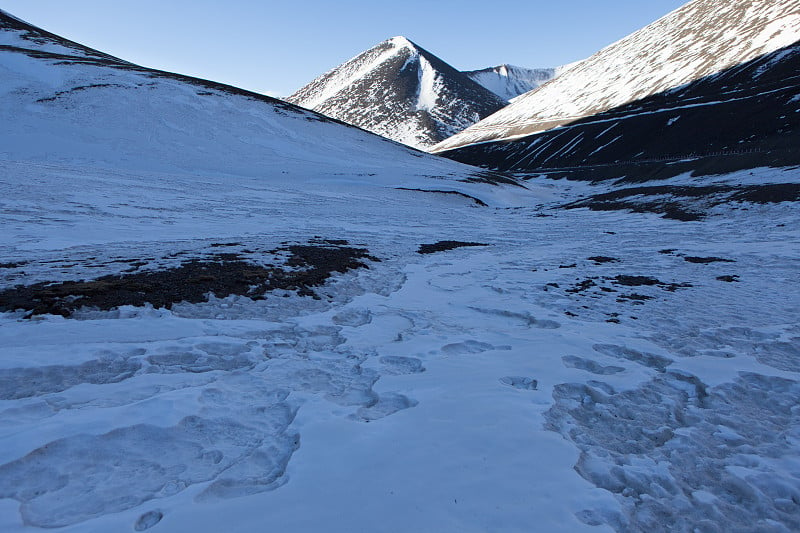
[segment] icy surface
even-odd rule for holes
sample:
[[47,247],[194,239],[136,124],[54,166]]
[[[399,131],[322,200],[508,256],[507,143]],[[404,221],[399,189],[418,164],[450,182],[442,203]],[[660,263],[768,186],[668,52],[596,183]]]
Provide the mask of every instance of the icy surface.
[[[667,531],[796,530],[800,492],[798,381],[798,214],[795,204],[719,206],[704,222],[686,223],[640,214],[549,209],[594,187],[533,180],[527,208],[485,209],[459,198],[374,187],[364,189],[320,182],[312,193],[290,188],[247,188],[256,209],[222,210],[212,201],[220,192],[208,182],[179,199],[169,191],[183,179],[162,175],[156,189],[144,173],[121,189],[140,208],[166,206],[160,215],[105,218],[106,174],[84,169],[79,175],[99,185],[76,207],[72,195],[5,195],[3,250],[3,283],[94,276],[119,270],[118,258],[143,258],[188,257],[204,253],[223,243],[227,252],[267,250],[286,240],[302,241],[318,236],[360,243],[383,260],[367,269],[338,276],[320,291],[321,300],[276,293],[262,301],[233,297],[163,310],[144,308],[25,320],[10,312],[0,318],[0,497],[0,526],[9,533],[51,526],[79,532],[116,530],[219,531],[235,523],[237,530],[336,531],[529,531],[532,523],[546,531]],[[33,182],[44,192],[79,174],[71,167],[5,164],[5,182],[20,189]],[[489,244],[424,255],[415,253],[420,244],[452,239]],[[755,178],[743,173],[715,179],[735,183]],[[684,259],[691,256],[732,259],[698,264]],[[717,280],[725,274],[739,276],[734,284]],[[246,176],[227,183],[251,184]],[[648,298],[624,299],[634,291]]]
[[555,80],[515,100],[511,105],[434,147],[433,152],[485,141],[510,138],[546,130],[685,84],[790,45],[800,39],[800,10],[795,0],[693,0],[684,6],[573,66]]

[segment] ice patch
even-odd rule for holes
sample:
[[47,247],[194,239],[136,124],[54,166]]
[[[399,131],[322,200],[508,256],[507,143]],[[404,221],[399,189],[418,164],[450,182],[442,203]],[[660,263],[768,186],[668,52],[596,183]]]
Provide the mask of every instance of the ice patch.
[[332,320],[335,324],[343,326],[357,327],[369,324],[372,320],[372,313],[367,309],[360,309],[348,308],[336,314],[332,318]]
[[642,352],[623,346],[607,344],[597,344],[592,347],[597,352],[608,356],[633,362],[656,370],[663,373],[673,361],[666,357],[648,353]]
[[[102,435],[77,435],[52,442],[15,461],[0,466],[0,497],[18,499],[25,524],[38,527],[61,527],[77,523],[97,515],[123,511],[155,498],[172,495],[194,484],[213,480],[230,469],[226,476],[214,482],[204,493],[209,496],[227,496],[233,493],[269,490],[282,474],[286,463],[298,445],[297,436],[288,434],[287,429],[295,414],[288,405],[281,403],[261,408],[257,417],[250,417],[247,425],[230,418],[185,417],[177,426],[165,428],[144,424],[117,429]],[[227,477],[247,471],[248,477]]]

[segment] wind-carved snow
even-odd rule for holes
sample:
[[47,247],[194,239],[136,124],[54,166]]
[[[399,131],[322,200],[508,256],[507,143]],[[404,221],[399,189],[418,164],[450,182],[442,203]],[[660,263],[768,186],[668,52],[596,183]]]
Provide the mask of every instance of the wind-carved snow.
[[677,10],[573,66],[556,79],[519,98],[511,105],[434,147],[434,152],[479,142],[517,137],[546,130],[676,87],[777,50],[800,40],[800,17],[795,0],[734,0],[723,2],[716,0],[693,0]]

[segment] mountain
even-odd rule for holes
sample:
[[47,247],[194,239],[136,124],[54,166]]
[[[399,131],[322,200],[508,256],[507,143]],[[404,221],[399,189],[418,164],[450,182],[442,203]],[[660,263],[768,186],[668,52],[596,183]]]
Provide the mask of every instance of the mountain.
[[477,186],[460,181],[475,175],[475,169],[449,163],[386,140],[352,126],[280,100],[211,81],[141,67],[65,39],[0,12],[0,96],[0,159],[126,170],[196,175],[237,176],[300,184],[310,180],[353,180],[380,186],[422,188],[435,182],[429,177],[440,176],[433,186],[436,190]]
[[497,113],[434,147],[433,151],[443,151],[471,144],[503,139],[511,139],[555,128],[683,85],[757,58],[792,44],[800,37],[800,15],[794,0],[733,0],[722,2],[715,0],[694,0],[657,21],[602,50],[576,65],[552,82],[520,98]]
[[669,177],[688,172],[699,174],[721,174],[741,169],[760,167],[783,167],[800,164],[800,70],[800,42],[679,87],[546,131],[509,140],[486,142],[445,151],[440,153],[459,161],[507,171],[532,172],[590,180],[624,177],[627,182]]
[[534,89],[556,77],[575,64],[573,63],[562,67],[531,69],[506,64],[473,71],[462,71],[465,75],[477,83],[504,99],[510,101],[519,96]]
[[403,37],[394,37],[383,42],[319,77],[287,98],[290,102],[349,123],[410,146],[421,148],[432,146],[507,105],[506,101],[473,81],[434,55]]

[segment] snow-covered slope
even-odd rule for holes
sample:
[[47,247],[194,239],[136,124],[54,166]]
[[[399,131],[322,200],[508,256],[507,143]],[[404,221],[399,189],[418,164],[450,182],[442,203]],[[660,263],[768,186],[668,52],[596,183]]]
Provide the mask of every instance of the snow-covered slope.
[[559,75],[574,64],[553,68],[530,69],[511,65],[504,64],[497,66],[478,70],[462,72],[469,78],[506,100],[511,101],[517,97],[538,87]]
[[800,69],[800,42],[682,86],[557,128],[514,139],[473,144],[440,153],[457,160],[500,170],[533,173],[545,172],[582,179],[625,178],[630,181],[669,177],[690,171],[705,175],[766,166],[779,167],[800,164]]
[[403,37],[395,37],[379,44],[316,79],[289,97],[288,101],[363,128],[396,141],[419,148],[431,146],[487,116],[505,106],[507,102],[471,80],[437,57]]
[[343,123],[281,101],[214,82],[143,68],[65,40],[0,12],[0,159],[132,171],[162,172],[209,176],[235,176],[300,185],[309,181],[332,180],[395,187],[448,189],[479,188],[491,196],[490,187],[459,182],[474,173],[473,169],[424,154]]
[[800,39],[800,7],[795,0],[693,0],[682,7],[581,62],[552,82],[524,96],[499,112],[436,146],[435,152],[475,143],[516,137],[550,129],[690,82],[787,46]]

